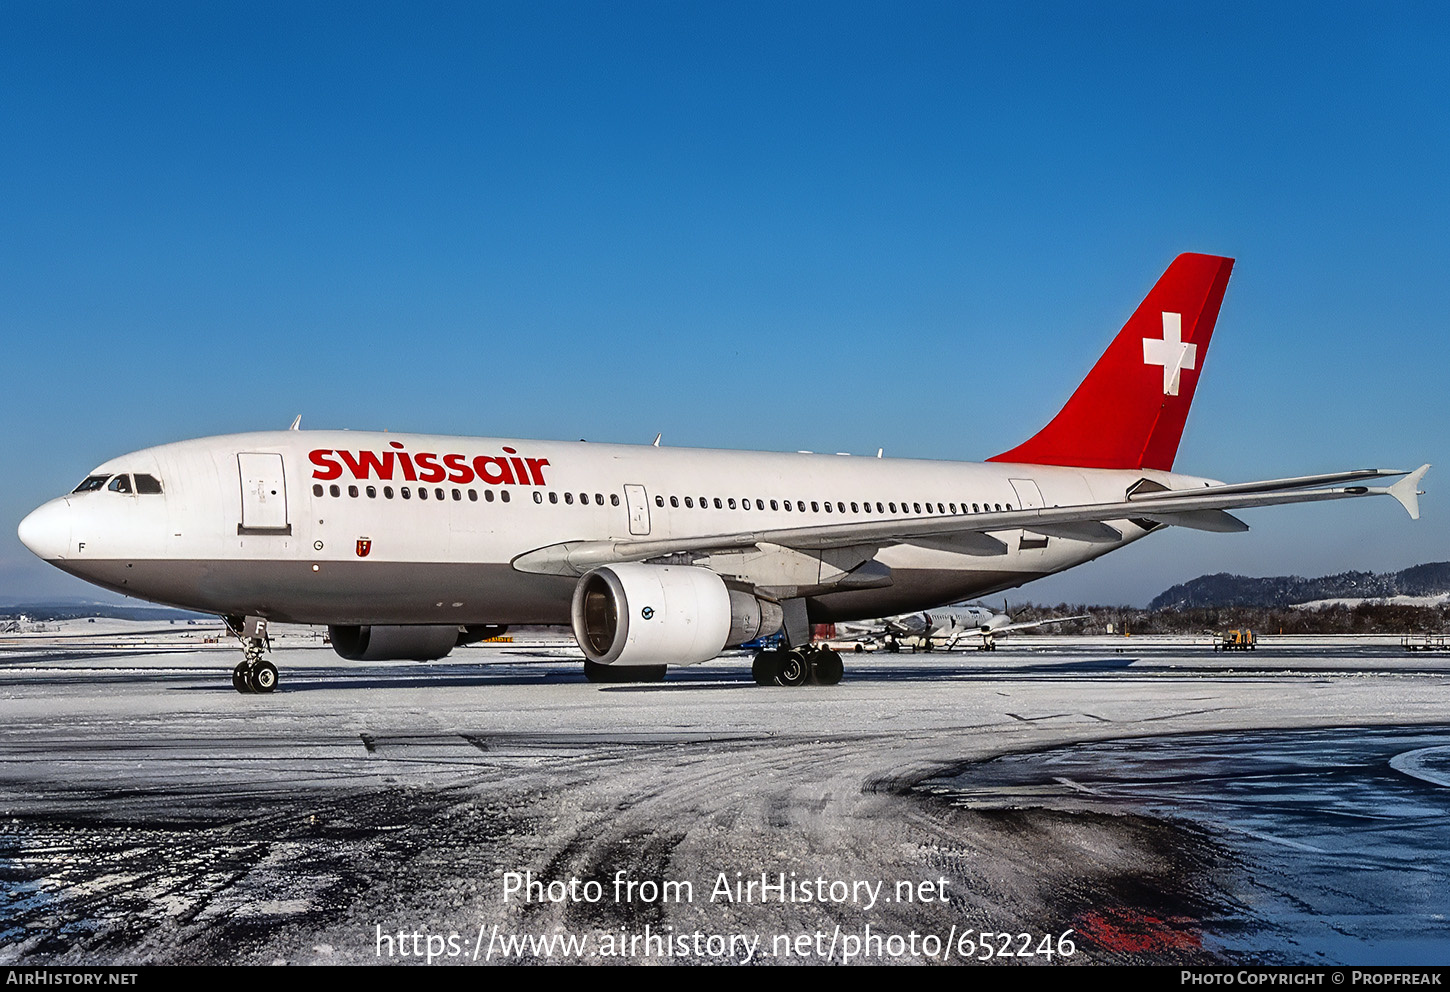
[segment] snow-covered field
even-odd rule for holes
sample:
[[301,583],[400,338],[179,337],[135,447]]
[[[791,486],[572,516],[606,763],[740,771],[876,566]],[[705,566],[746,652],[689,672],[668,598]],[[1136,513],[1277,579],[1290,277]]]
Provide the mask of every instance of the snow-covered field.
[[277,631],[273,656],[283,675],[275,695],[237,695],[229,682],[237,651],[201,626],[80,622],[0,641],[0,867],[5,883],[0,962],[416,962],[518,961],[851,962],[950,960],[986,955],[1083,963],[1215,961],[1209,918],[1239,912],[1245,927],[1272,927],[1247,906],[1226,906],[1227,878],[1241,870],[1227,838],[1186,820],[1023,799],[958,808],[918,785],[973,762],[1089,741],[1286,728],[1432,725],[1450,722],[1450,656],[1333,641],[1223,655],[1188,640],[1019,638],[990,653],[847,657],[847,679],[837,687],[757,688],[744,655],[727,656],[652,685],[588,685],[566,637],[460,649],[442,663],[348,663],[322,645],[320,630]]

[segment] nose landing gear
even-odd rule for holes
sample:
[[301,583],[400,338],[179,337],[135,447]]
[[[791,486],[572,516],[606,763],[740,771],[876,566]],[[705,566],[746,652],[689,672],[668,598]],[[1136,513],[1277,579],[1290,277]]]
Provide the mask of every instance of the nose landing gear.
[[250,616],[245,618],[229,617],[224,618],[228,630],[241,641],[245,658],[234,669],[232,675],[232,685],[239,693],[272,693],[276,688],[279,676],[277,667],[263,658],[263,652],[270,647],[266,632],[266,619]]

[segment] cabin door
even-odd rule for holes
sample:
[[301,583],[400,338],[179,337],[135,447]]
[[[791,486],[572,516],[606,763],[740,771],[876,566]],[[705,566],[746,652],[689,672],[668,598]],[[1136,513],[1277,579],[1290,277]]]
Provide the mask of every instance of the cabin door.
[[625,495],[629,514],[630,530],[631,535],[644,536],[650,534],[650,519],[647,495],[644,487],[640,485],[624,485]]
[[242,452],[237,455],[241,484],[241,517],[238,533],[250,532],[290,533],[283,456],[278,453],[256,452]]

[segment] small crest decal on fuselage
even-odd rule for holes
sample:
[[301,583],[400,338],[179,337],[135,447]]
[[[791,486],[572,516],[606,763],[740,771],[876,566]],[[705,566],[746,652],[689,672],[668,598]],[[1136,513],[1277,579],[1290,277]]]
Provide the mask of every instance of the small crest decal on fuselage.
[[367,557],[370,552],[372,543],[370,538],[358,538],[356,545],[356,553],[358,557]]

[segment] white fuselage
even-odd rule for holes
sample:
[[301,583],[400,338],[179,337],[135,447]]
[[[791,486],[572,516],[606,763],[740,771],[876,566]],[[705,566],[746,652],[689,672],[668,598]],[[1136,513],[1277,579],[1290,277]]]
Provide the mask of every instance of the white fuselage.
[[[515,568],[521,555],[570,542],[688,539],[706,549],[711,537],[795,527],[1122,501],[1128,488],[1146,477],[1173,490],[1203,485],[1203,480],[1150,470],[1101,470],[998,463],[969,463],[338,431],[282,431],[206,438],[149,448],[108,461],[91,474],[112,481],[46,503],[22,523],[21,538],[41,557],[92,582],[136,596],[197,610],[286,621],[342,624],[567,623],[575,577]],[[1006,588],[1076,565],[1143,536],[1150,525],[1122,521],[1122,541],[1104,544],[1014,530],[993,532],[1007,552],[986,556],[915,544],[883,544],[873,557],[891,573],[887,584],[842,591],[818,590],[807,596],[812,620],[848,620],[920,610]],[[138,492],[134,481],[115,487],[116,475],[159,479],[161,493]]]

